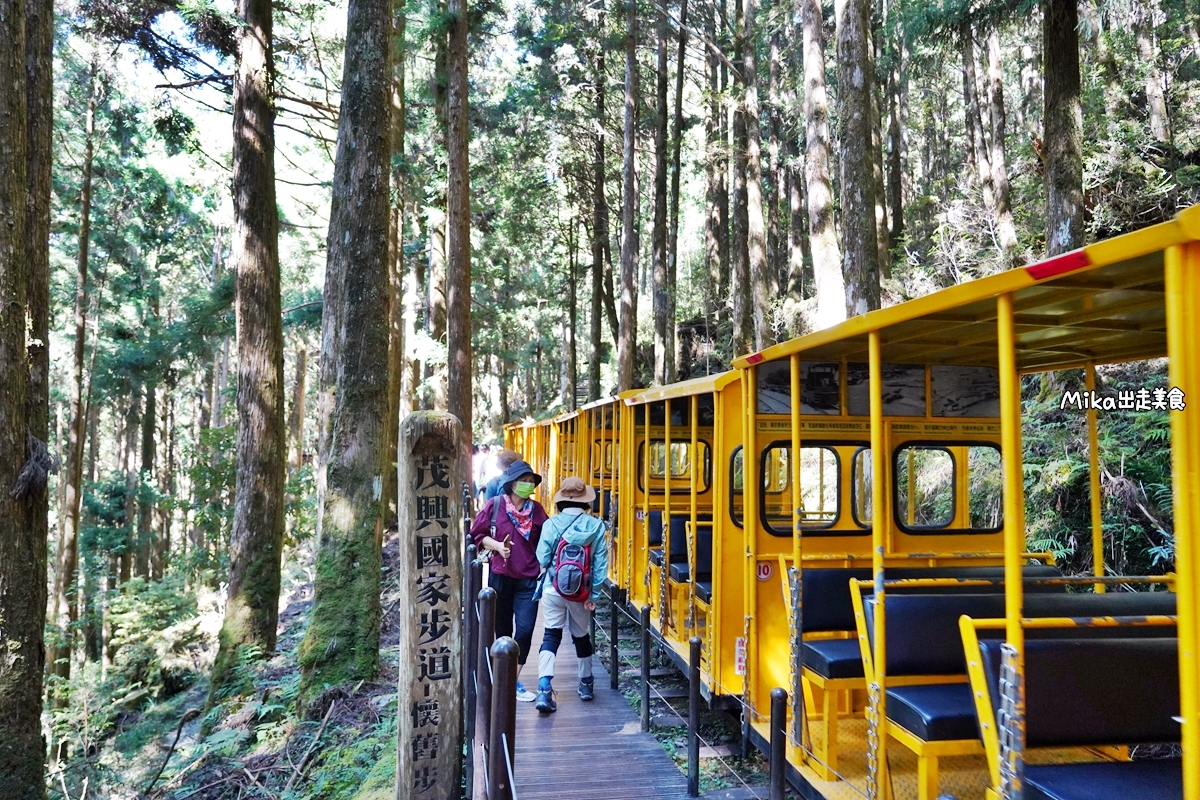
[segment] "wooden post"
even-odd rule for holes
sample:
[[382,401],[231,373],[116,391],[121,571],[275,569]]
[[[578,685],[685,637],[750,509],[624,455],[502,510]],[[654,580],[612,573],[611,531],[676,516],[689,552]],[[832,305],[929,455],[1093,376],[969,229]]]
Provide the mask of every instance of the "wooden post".
[[463,732],[462,718],[463,700],[463,563],[461,523],[464,475],[459,450],[460,422],[452,415],[434,412],[415,412],[402,421],[398,454],[398,516],[401,539],[398,570],[402,609],[400,635],[402,658],[399,666],[396,800],[420,796],[424,800],[459,800],[461,795]]
[[641,632],[640,648],[641,672],[640,688],[641,708],[641,727],[644,732],[650,731],[651,727],[649,692],[650,662],[650,605],[643,605],[640,612]]
[[785,769],[786,765],[785,744],[785,735],[787,692],[779,687],[773,689],[770,696],[771,700],[769,764],[769,800],[785,800]]
[[698,734],[701,696],[700,687],[701,681],[700,676],[702,640],[694,635],[690,640],[689,665],[689,697],[687,746],[688,750],[688,796],[693,797],[700,797],[699,776],[699,738]]
[[474,653],[467,656],[476,659],[477,694],[476,699],[476,718],[474,730],[475,743],[472,755],[472,774],[473,780],[471,797],[480,800],[487,797],[487,786],[485,776],[484,744],[490,739],[491,708],[493,688],[489,657],[489,649],[494,639],[496,594],[494,589],[486,587],[478,592],[478,628],[476,634],[477,639]]
[[620,666],[619,657],[619,622],[621,589],[614,584],[610,584],[609,596],[610,600],[610,631],[609,635],[610,643],[610,688],[614,691],[618,690]]
[[[464,590],[463,595],[465,599],[463,611],[464,641],[463,653],[464,657],[463,671],[464,711],[464,739],[468,747],[472,746],[475,739],[476,685],[475,671],[478,636],[478,617],[474,599],[477,595],[481,578],[480,564],[476,559],[476,546],[472,543],[468,543],[465,549],[464,564]],[[473,760],[468,752],[468,757],[465,761],[466,778],[465,785],[469,787],[473,785]]]
[[510,767],[515,768],[515,739],[516,686],[517,680],[519,647],[516,641],[510,637],[501,637],[494,642],[491,648],[491,661],[495,681],[491,701],[491,726],[488,743],[488,800],[513,800],[514,788],[510,779]]

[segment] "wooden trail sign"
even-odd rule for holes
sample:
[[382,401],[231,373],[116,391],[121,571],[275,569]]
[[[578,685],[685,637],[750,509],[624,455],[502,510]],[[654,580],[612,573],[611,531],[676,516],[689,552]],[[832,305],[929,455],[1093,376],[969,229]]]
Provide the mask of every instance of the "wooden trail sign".
[[397,800],[457,800],[461,797],[463,685],[462,670],[463,631],[462,626],[462,508],[464,469],[459,447],[460,423],[452,414],[416,411],[401,422],[398,456],[398,519],[401,538],[398,564],[401,592],[400,656],[398,694]]

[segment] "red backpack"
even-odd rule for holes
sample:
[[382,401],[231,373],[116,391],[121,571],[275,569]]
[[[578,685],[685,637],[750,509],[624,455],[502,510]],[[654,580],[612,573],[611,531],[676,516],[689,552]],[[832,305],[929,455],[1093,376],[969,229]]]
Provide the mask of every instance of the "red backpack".
[[589,599],[592,580],[591,571],[591,546],[571,544],[561,537],[557,544],[551,571],[553,586],[560,596],[569,601],[584,603]]

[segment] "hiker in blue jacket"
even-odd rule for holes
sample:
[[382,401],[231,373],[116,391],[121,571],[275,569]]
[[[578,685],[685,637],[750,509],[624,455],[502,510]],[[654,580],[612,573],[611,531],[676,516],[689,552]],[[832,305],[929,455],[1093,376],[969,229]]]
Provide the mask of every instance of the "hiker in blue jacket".
[[578,477],[569,477],[563,481],[553,500],[559,512],[545,523],[537,549],[537,560],[544,571],[542,579],[542,608],[544,616],[544,636],[538,659],[539,680],[535,703],[538,712],[551,713],[557,709],[551,682],[555,674],[555,659],[564,628],[568,628],[576,649],[579,683],[577,691],[583,701],[594,699],[594,681],[592,667],[593,644],[590,633],[591,612],[596,608],[594,598],[599,595],[607,575],[607,552],[606,529],[602,521],[589,513],[596,496],[595,490]]

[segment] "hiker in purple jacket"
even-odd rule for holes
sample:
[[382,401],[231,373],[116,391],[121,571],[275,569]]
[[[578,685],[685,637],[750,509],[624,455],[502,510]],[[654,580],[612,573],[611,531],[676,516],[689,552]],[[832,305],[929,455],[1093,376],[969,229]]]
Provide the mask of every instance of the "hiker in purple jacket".
[[[497,593],[495,629],[496,636],[513,636],[519,645],[519,664],[524,665],[531,648],[532,637],[537,618],[538,602],[533,598],[541,570],[536,555],[536,550],[547,514],[541,504],[530,498],[542,480],[527,462],[519,460],[510,465],[504,476],[503,491],[480,510],[472,525],[471,534],[478,548],[491,551],[489,585]],[[533,702],[536,696],[517,681],[517,699],[523,702]]]

